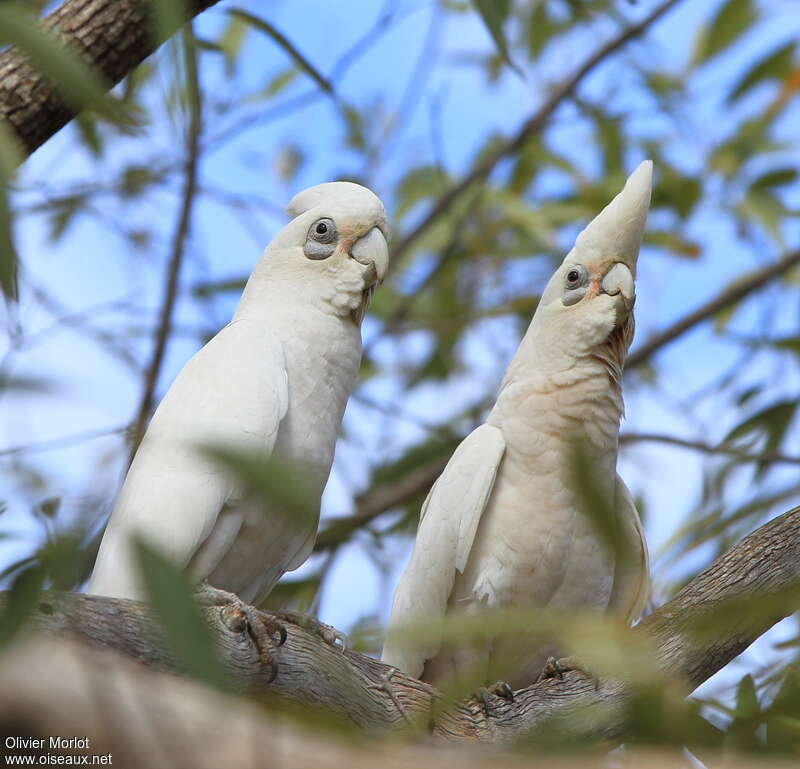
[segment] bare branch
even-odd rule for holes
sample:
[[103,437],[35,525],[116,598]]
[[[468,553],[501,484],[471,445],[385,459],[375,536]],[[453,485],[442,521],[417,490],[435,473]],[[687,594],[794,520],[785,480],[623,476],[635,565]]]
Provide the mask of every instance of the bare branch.
[[372,490],[357,500],[355,513],[350,516],[333,519],[318,535],[314,549],[317,552],[337,547],[347,541],[354,531],[364,526],[385,512],[409,501],[418,495],[426,493],[443,470],[449,459],[448,455],[434,460],[413,470],[396,482],[384,485]]
[[[74,51],[111,86],[117,83],[152,53],[162,41],[155,38],[154,27],[149,18],[149,0],[67,0],[43,21],[44,26],[57,32],[66,45]],[[65,104],[49,80],[29,66],[25,58],[14,47],[0,54],[0,119],[6,121],[16,133],[28,155],[46,141],[75,116],[74,110]],[[192,18],[219,0],[187,0],[186,5],[188,18]]]
[[745,275],[720,294],[662,331],[654,334],[628,356],[625,369],[630,370],[649,360],[652,356],[684,333],[702,322],[727,309],[767,284],[774,279],[785,274],[800,263],[800,249],[789,253],[777,261],[761,269]]
[[[435,688],[396,671],[390,680],[392,693],[387,692],[385,677],[390,668],[367,656],[350,651],[341,652],[295,625],[287,624],[288,641],[276,651],[280,674],[270,686],[271,669],[265,668],[241,621],[232,621],[233,612],[215,607],[205,611],[231,675],[239,685],[309,707],[322,708],[369,730],[402,728],[405,723],[394,698],[422,725],[430,723],[434,735],[449,741],[505,742],[553,728],[553,719],[571,716],[558,724],[575,738],[618,737],[625,728],[625,710],[631,693],[621,681],[601,680],[598,685],[585,673],[569,670],[562,679],[547,679],[516,692],[514,702],[492,700],[492,716],[488,718],[479,704],[469,701],[439,707],[445,702]],[[800,508],[793,509],[756,530],[691,581],[681,592],[634,628],[630,633],[655,645],[655,657],[664,674],[682,681],[686,694],[723,667],[774,624],[800,607]],[[144,603],[96,596],[54,593],[41,599],[34,625],[42,631],[80,637],[95,645],[116,649],[158,670],[180,671],[180,666],[165,651]],[[592,718],[575,717],[578,709]]]
[[773,452],[750,452],[736,447],[723,444],[709,444],[704,442],[685,439],[665,434],[649,433],[640,433],[626,432],[619,435],[620,444],[640,442],[653,442],[666,444],[684,448],[708,454],[721,454],[731,456],[744,462],[754,462],[788,464],[800,464],[800,457]]

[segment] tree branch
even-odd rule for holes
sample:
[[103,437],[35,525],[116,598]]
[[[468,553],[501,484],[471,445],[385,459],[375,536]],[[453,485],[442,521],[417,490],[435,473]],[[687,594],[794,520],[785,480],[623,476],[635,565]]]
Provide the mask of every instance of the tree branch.
[[749,452],[740,448],[723,444],[709,444],[704,442],[685,439],[665,434],[625,432],[619,435],[619,441],[621,445],[639,442],[653,442],[671,445],[707,454],[721,454],[731,456],[744,462],[756,462],[786,464],[800,464],[800,456],[794,456],[773,452]]
[[562,103],[571,96],[580,83],[601,63],[631,40],[639,36],[681,0],[664,0],[640,21],[621,30],[616,36],[600,47],[579,66],[572,75],[558,85],[544,103],[520,128],[515,134],[497,147],[481,157],[461,180],[442,195],[415,228],[397,242],[392,251],[391,263],[396,265],[414,243],[418,240],[444,215],[449,212],[453,206],[472,185],[487,178],[500,161],[522,149],[528,140],[539,132]]
[[[57,32],[67,47],[79,54],[90,67],[111,87],[132,71],[163,42],[155,37],[149,13],[150,0],[67,0],[42,22],[44,26]],[[75,116],[75,111],[63,102],[52,82],[31,67],[24,56],[13,47],[0,54],[0,120],[6,121],[17,135],[26,154],[30,154],[51,137]],[[186,0],[187,18],[192,18],[219,0]]]
[[400,480],[377,487],[356,500],[356,510],[352,515],[331,520],[318,535],[314,547],[315,552],[325,551],[345,543],[354,531],[362,527],[385,512],[409,501],[421,493],[426,493],[444,469],[450,457],[446,456],[437,458],[411,471]]
[[[396,671],[386,686],[387,666],[365,655],[333,648],[319,638],[289,623],[287,642],[275,651],[280,673],[270,686],[271,670],[264,667],[241,622],[231,622],[231,612],[213,608],[205,611],[221,653],[236,684],[308,707],[321,708],[368,730],[402,728],[406,722],[396,703],[423,726],[430,724],[433,734],[447,741],[503,742],[536,735],[553,728],[553,718],[559,718],[559,726],[574,738],[618,737],[624,730],[630,691],[621,681],[602,680],[597,684],[583,671],[568,671],[562,679],[547,679],[515,693],[515,702],[492,699],[492,716],[487,719],[480,704],[470,701],[434,708],[444,702],[435,688]],[[756,530],[691,581],[675,597],[644,620],[630,633],[654,646],[656,660],[664,674],[682,681],[686,694],[723,667],[774,624],[800,607],[800,508],[795,508]],[[51,594],[41,600],[33,623],[40,631],[78,637],[105,648],[116,649],[159,671],[180,671],[180,666],[165,651],[144,603],[77,594]],[[574,718],[578,710],[592,718]]]
[[652,356],[684,333],[700,323],[729,308],[774,279],[783,275],[800,264],[800,249],[789,253],[772,264],[743,276],[717,296],[665,329],[654,334],[628,356],[625,365],[627,371],[648,361]]
[[[251,769],[375,769],[486,769],[487,760],[493,769],[520,769],[531,766],[532,754],[523,757],[463,749],[443,751],[440,746],[408,745],[396,740],[341,740],[335,732],[300,723],[286,715],[239,697],[226,696],[196,683],[148,670],[110,649],[89,649],[79,642],[39,638],[20,643],[0,656],[0,735],[29,739],[57,735],[74,735],[89,738],[89,748],[59,751],[14,749],[4,742],[5,756],[55,754],[81,757],[111,755],[110,765],[136,769],[218,769],[222,767],[247,767]],[[629,746],[614,764],[627,768],[668,769],[689,765],[681,748],[642,749]],[[727,752],[725,757],[704,755],[707,765],[738,769],[796,769],[796,759],[779,760],[760,753],[756,761]],[[605,764],[596,753],[583,751],[552,756],[535,754],[535,766],[539,769],[594,769]]]

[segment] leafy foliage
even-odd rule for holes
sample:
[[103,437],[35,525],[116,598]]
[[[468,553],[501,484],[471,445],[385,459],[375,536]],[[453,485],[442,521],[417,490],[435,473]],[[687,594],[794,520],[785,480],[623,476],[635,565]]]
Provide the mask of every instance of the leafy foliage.
[[[365,322],[363,383],[349,405],[321,527],[318,555],[273,593],[273,604],[344,610],[362,648],[377,649],[381,616],[437,468],[484,415],[549,275],[583,223],[607,202],[633,164],[645,156],[655,159],[656,184],[637,290],[638,345],[785,254],[797,253],[798,179],[796,130],[800,89],[796,9],[757,0],[704,0],[667,13],[630,42],[613,49],[541,126],[443,206],[449,193],[511,136],[586,56],[655,7],[655,2],[445,0],[409,9],[389,2],[368,18],[318,2],[310,12],[252,2],[208,10],[194,25],[204,114],[194,218],[165,367],[157,379],[161,393],[184,360],[227,321],[257,255],[283,221],[282,208],[292,191],[327,178],[350,178],[379,190],[392,217],[393,248],[403,247]],[[191,100],[179,36],[134,71],[111,93],[85,63],[33,24],[28,6],[5,2],[0,9],[0,43],[16,44],[81,114],[25,165],[12,133],[0,124],[0,287],[20,304],[8,308],[0,387],[8,420],[0,573],[12,590],[0,621],[2,644],[20,632],[43,588],[78,586],[91,556],[87,545],[117,488],[127,455],[124,430],[157,327],[172,228],[183,178]],[[625,375],[631,434],[664,430],[690,448],[623,443],[623,476],[648,509],[647,528],[653,539],[656,601],[674,593],[691,575],[757,525],[798,500],[798,387],[797,267],[690,324]],[[631,740],[736,750],[797,753],[800,698],[795,621],[782,649],[769,639],[743,666],[688,702],[643,665],[630,723]],[[142,549],[153,602],[173,651],[189,671],[218,688],[227,685],[185,578],[159,554]],[[256,498],[291,515],[312,515],[301,471],[218,446],[211,451]],[[629,650],[619,629],[587,617],[539,619],[544,630],[568,634],[576,651],[612,668]],[[580,466],[580,477],[600,531],[618,548],[622,545],[591,468]],[[153,3],[154,34],[162,38],[177,26],[181,3]],[[530,640],[530,616],[497,619],[506,631]],[[484,621],[452,632],[487,633]],[[442,210],[419,230],[428,212]]]

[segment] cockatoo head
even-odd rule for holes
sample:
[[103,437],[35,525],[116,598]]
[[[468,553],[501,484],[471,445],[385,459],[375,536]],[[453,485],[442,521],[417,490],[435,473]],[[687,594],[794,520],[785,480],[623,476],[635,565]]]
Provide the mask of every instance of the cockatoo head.
[[619,381],[626,352],[633,338],[636,264],[651,197],[652,161],[644,161],[630,176],[622,190],[578,236],[575,245],[549,281],[540,301],[532,325],[536,327],[537,344],[543,349],[555,349],[573,358],[592,356],[605,362],[613,378]]
[[357,324],[361,322],[375,287],[385,276],[388,266],[388,229],[385,211],[380,199],[366,187],[350,182],[331,182],[313,186],[295,195],[285,209],[293,219],[275,237],[265,253],[265,263],[269,265],[270,279],[287,278],[296,289],[298,300],[302,294],[320,302],[325,310],[343,316],[350,316]]

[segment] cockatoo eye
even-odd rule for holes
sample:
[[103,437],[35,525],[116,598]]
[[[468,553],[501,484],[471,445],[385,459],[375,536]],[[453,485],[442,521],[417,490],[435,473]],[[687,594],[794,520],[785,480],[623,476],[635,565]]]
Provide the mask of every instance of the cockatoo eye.
[[585,274],[583,270],[577,267],[573,267],[567,272],[566,279],[566,287],[569,289],[573,289],[579,287],[583,281],[584,275]]
[[587,270],[581,265],[575,265],[570,267],[565,276],[564,290],[562,298],[562,302],[564,306],[572,306],[581,300],[586,293],[587,285]]
[[336,227],[334,223],[331,219],[326,218],[319,220],[313,224],[309,232],[309,237],[318,242],[327,244],[332,242],[336,236]]
[[335,249],[335,242],[337,238],[337,231],[334,222],[328,218],[323,218],[315,222],[309,229],[306,243],[304,247],[304,253],[307,258],[317,260],[324,259],[330,257]]

